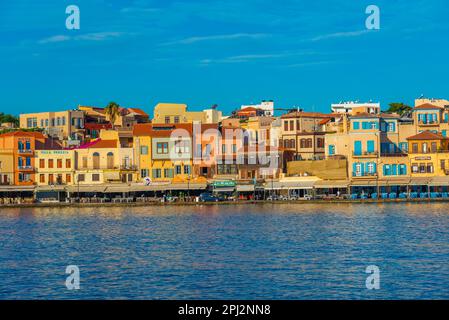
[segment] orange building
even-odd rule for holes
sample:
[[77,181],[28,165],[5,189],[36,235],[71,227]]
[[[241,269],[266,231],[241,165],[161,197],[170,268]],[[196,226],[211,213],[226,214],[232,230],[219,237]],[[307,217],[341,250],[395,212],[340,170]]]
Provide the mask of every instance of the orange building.
[[0,148],[4,155],[8,155],[12,161],[12,165],[9,166],[11,172],[3,173],[4,175],[8,175],[11,177],[10,184],[21,186],[31,185],[35,184],[35,150],[41,146],[44,146],[46,142],[46,138],[43,134],[36,132],[29,132],[17,131],[0,135]]

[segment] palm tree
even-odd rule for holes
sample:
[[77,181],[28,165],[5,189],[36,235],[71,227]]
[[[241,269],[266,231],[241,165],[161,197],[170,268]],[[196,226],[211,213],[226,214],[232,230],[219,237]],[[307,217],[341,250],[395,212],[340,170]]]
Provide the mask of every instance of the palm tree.
[[114,130],[115,122],[119,114],[119,110],[120,108],[119,104],[118,104],[114,102],[110,102],[105,108],[105,112],[108,117],[112,127]]

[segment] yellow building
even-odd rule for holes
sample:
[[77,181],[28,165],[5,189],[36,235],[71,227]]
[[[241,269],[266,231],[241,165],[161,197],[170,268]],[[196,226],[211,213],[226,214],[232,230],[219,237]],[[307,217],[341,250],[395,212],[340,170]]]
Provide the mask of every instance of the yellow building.
[[0,148],[0,185],[14,185],[14,171],[15,173],[14,166],[14,153],[12,149],[8,149]]
[[90,143],[81,146],[75,150],[76,162],[75,184],[83,184],[92,185],[108,183],[131,183],[137,181],[137,167],[134,160],[134,148],[122,148],[117,140],[103,140],[101,138]]
[[191,123],[195,122],[208,123],[219,123],[222,119],[222,112],[215,109],[206,109],[202,111],[187,111],[187,104],[160,103],[155,106],[154,111],[154,117],[151,123],[158,124],[168,124]]
[[152,182],[163,182],[170,183],[176,180],[177,182],[194,178],[192,168],[193,161],[192,128],[191,124],[162,125],[152,124],[140,125],[136,125],[134,129],[135,143],[135,148],[138,152],[137,161],[139,165],[140,179],[150,178]]
[[84,125],[84,112],[77,110],[67,110],[69,111],[53,112],[29,113],[20,115],[20,128],[24,128],[28,129],[33,128],[43,128],[48,135],[62,140],[68,139],[77,140],[82,136]]
[[36,156],[36,183],[41,186],[46,185],[73,185],[75,168],[75,150],[36,150],[35,154]]

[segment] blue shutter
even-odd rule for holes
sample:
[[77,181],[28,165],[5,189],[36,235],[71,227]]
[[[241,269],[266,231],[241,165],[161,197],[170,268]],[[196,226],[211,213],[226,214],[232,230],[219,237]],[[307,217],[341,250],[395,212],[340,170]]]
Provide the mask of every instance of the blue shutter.
[[374,153],[374,142],[373,140],[369,140],[368,142],[367,140],[367,152],[370,153]]
[[398,175],[397,174],[397,165],[395,164],[392,165],[392,170],[391,174],[394,176]]
[[360,129],[360,123],[358,122],[353,122],[353,129],[356,130]]
[[377,166],[375,162],[371,163],[373,164],[373,173],[377,173]]
[[353,163],[353,176],[357,175],[356,174],[356,163]]
[[361,141],[354,141],[354,155],[361,155],[362,153],[362,145]]

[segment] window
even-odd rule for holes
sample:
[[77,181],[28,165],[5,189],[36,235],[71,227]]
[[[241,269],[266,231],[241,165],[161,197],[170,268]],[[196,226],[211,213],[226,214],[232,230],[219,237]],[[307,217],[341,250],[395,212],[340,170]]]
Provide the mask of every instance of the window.
[[107,155],[107,168],[109,169],[113,169],[114,167],[114,154],[111,152],[110,151]]
[[58,169],[62,168],[62,159],[57,159],[57,168],[60,168]]
[[369,154],[373,154],[375,150],[374,140],[370,140],[368,141],[367,142],[367,151]]
[[407,143],[401,142],[400,144],[399,142],[399,147],[401,151],[407,153],[408,151],[408,145]]
[[45,183],[45,175],[44,174],[40,174],[40,178],[38,179],[40,179],[40,183]]
[[169,116],[165,116],[165,124],[169,124],[170,122],[170,117]]
[[140,154],[143,155],[148,155],[148,146],[141,146],[140,149]]
[[54,175],[53,174],[49,174],[48,177],[48,183],[50,184],[54,184]]
[[177,124],[179,123],[179,116],[175,116],[174,119],[174,123]]
[[412,173],[418,173],[419,171],[419,167],[417,163],[413,163],[412,166]]
[[395,123],[393,122],[389,122],[388,124],[387,131],[390,132],[395,132]]
[[76,181],[80,182],[84,182],[85,180],[85,174],[78,174],[78,180]]
[[92,181],[95,182],[99,182],[100,180],[100,175],[98,174],[92,174]]
[[71,168],[71,159],[66,159],[66,168]]
[[362,142],[360,141],[354,141],[354,155],[361,155],[362,153]]
[[445,168],[445,160],[441,160],[440,163],[441,167],[441,171],[442,169],[444,172]]
[[295,141],[296,140],[292,139],[290,141],[290,146],[291,148],[295,148],[296,146],[295,145]]
[[93,169],[100,169],[100,156],[98,152],[94,152],[96,153],[93,153]]
[[434,172],[433,168],[433,164],[431,163],[427,163],[426,170],[427,168],[427,173],[432,173]]
[[149,176],[149,170],[147,169],[141,169],[141,173],[140,174],[142,178],[150,177]]
[[39,167],[41,168],[45,168],[45,159],[40,159],[39,162]]
[[407,173],[407,169],[405,164],[400,164],[399,167],[399,175],[406,175]]
[[320,148],[324,148],[324,138],[318,138],[317,141],[317,147]]
[[423,143],[422,146],[422,153],[428,153],[428,144],[427,143]]
[[426,173],[426,165],[422,163],[420,163],[419,166],[419,173]]
[[359,130],[360,128],[360,122],[353,122],[353,129],[355,130]]
[[222,144],[222,154],[226,154],[226,144]]
[[236,153],[237,151],[237,146],[238,145],[234,144],[232,146],[232,153]]
[[66,122],[66,118],[64,117],[62,117],[61,120],[61,125],[65,126]]
[[175,168],[175,173],[176,175],[180,175],[182,173],[181,166],[182,165],[176,165]]
[[168,154],[168,142],[158,142],[157,145],[157,153],[160,154]]
[[375,164],[371,162],[367,164],[367,169],[368,173],[373,174],[375,173]]
[[48,127],[49,125],[49,119],[45,119],[45,127]]
[[173,178],[173,169],[169,168],[171,169],[166,169],[168,168],[164,169],[164,177],[167,178]]
[[66,174],[66,183],[71,183],[71,174]]
[[299,131],[300,129],[300,123],[299,119],[297,120],[296,121],[296,130]]
[[390,176],[392,173],[391,169],[391,165],[384,165],[384,176]]
[[161,169],[155,169],[151,170],[153,171],[153,178],[161,178],[162,174]]
[[294,131],[294,120],[291,120],[290,123],[290,131]]
[[184,168],[184,174],[190,175],[191,173],[191,166],[189,165],[185,165]]
[[284,121],[284,131],[289,131],[288,125],[288,121]]
[[87,168],[88,166],[88,160],[87,156],[84,156],[82,159],[83,168]]
[[433,153],[437,152],[437,144],[436,142],[432,142],[431,145],[431,152]]
[[53,168],[54,166],[54,160],[52,159],[48,159],[48,168]]
[[355,165],[355,175],[358,176],[362,176],[362,164],[358,163],[356,164]]

